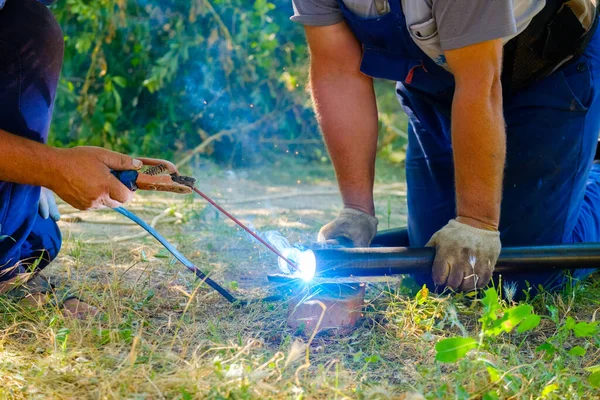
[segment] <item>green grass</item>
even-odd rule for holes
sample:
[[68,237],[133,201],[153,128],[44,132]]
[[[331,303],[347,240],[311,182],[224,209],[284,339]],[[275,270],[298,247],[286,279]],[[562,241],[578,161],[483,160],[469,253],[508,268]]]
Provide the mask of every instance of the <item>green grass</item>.
[[[0,296],[0,398],[113,399],[269,399],[337,399],[354,398],[393,399],[429,399],[585,399],[600,398],[593,366],[600,364],[600,338],[595,322],[600,304],[600,281],[594,278],[558,293],[543,293],[526,302],[541,319],[536,328],[520,333],[516,329],[496,335],[483,333],[482,319],[492,317],[482,300],[464,295],[433,295],[414,289],[407,283],[369,285],[364,317],[355,331],[347,336],[299,336],[286,325],[287,303],[257,304],[244,308],[233,307],[204,285],[198,285],[186,271],[149,238],[114,244],[89,245],[76,231],[78,224],[71,224],[60,259],[45,273],[103,311],[100,318],[84,322],[65,319],[57,308],[31,309]],[[174,204],[184,223],[158,224],[159,229],[201,268],[220,282],[234,282],[228,286],[241,298],[264,296],[269,290],[264,275],[273,271],[274,258],[200,204],[168,197],[160,201]],[[258,230],[278,228],[295,241],[309,240],[321,223],[335,214],[335,203],[310,217],[302,208],[245,215]],[[453,362],[436,361],[436,345],[452,337],[471,337],[478,343],[465,356]],[[504,297],[499,300],[495,313],[499,319],[517,304]],[[389,200],[383,194],[378,200],[379,213],[387,220]],[[281,213],[289,220],[302,219],[302,227],[280,227]],[[392,224],[397,225],[405,217],[391,207]],[[141,204],[149,209],[157,200],[143,195]],[[115,226],[111,232],[117,236],[125,233],[123,227]],[[90,218],[110,212],[85,213]],[[149,221],[154,213],[142,213]]]

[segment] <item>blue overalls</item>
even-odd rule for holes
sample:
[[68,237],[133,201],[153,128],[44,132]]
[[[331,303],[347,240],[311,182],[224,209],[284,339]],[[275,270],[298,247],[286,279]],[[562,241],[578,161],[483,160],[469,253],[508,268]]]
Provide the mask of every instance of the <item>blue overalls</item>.
[[[44,144],[47,140],[59,74],[62,66],[63,48],[63,37],[59,26],[49,10],[35,0],[8,0],[0,12],[0,129]],[[34,267],[38,270],[43,268],[57,255],[61,245],[61,236],[59,228],[51,218],[43,219],[37,214],[41,188],[0,181],[0,237],[0,281],[8,280],[18,273],[27,272]]]
[[[507,141],[507,154],[501,211],[500,229],[503,246],[551,245],[557,243],[600,242],[600,165],[592,165],[600,127],[600,94],[595,88],[595,82],[600,82],[600,32],[597,31],[583,55],[548,77],[511,96],[505,96],[504,101]],[[361,71],[369,76],[397,81],[397,96],[409,118],[406,175],[408,190],[408,227],[411,246],[424,246],[432,235],[455,216],[455,199],[453,158],[450,129],[450,113],[454,88],[454,77],[424,54],[411,38],[399,0],[389,0],[391,13],[369,20],[356,16],[339,0],[346,22],[363,46],[364,52]],[[541,284],[550,289],[560,286],[564,280],[563,273],[548,273],[502,277],[504,281],[516,281],[521,291],[528,281],[534,288]],[[575,273],[576,278],[587,277],[593,270],[580,270]],[[418,276],[417,281],[433,286],[429,276]]]

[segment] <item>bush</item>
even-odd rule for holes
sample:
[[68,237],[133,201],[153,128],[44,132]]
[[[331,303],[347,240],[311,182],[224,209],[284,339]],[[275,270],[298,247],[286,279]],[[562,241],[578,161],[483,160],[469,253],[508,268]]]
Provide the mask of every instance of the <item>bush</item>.
[[[102,146],[126,153],[179,159],[212,136],[219,135],[206,149],[217,160],[244,163],[254,160],[278,142],[285,146],[288,141],[313,144],[317,150],[322,147],[306,91],[306,47],[302,29],[288,20],[292,12],[290,0],[242,2],[231,0],[165,0],[158,3],[147,0],[65,0],[52,7],[63,29],[66,41],[65,62],[57,100],[51,140],[53,145],[70,146],[85,144]],[[303,151],[308,156],[320,153]]]

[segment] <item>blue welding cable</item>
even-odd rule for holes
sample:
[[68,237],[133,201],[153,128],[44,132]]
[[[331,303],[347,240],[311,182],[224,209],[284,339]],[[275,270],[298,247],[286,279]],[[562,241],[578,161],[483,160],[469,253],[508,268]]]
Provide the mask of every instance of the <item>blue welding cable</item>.
[[[164,246],[169,252],[189,270],[211,287],[231,303],[237,303],[241,305],[247,305],[246,301],[236,299],[231,293],[208,277],[206,274],[201,271],[188,259],[180,252],[159,233],[142,219],[130,211],[122,207],[112,209],[133,221],[145,230]],[[264,300],[271,300],[268,298]]]

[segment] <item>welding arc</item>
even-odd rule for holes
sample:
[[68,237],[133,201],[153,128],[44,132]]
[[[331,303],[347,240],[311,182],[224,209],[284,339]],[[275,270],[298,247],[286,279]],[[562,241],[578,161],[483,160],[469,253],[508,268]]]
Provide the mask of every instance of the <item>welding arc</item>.
[[266,241],[259,236],[251,230],[245,225],[235,217],[202,192],[195,187],[191,188],[203,198],[218,210],[234,222],[271,251],[276,255],[287,263],[295,271],[299,272],[299,268],[293,262],[283,255],[276,249]]

